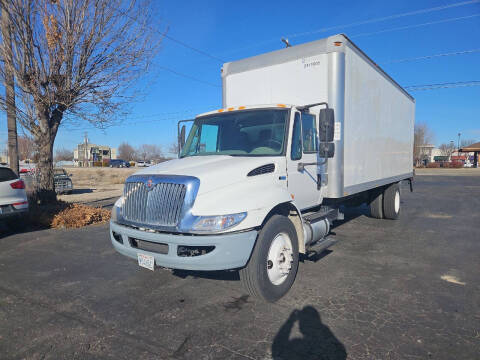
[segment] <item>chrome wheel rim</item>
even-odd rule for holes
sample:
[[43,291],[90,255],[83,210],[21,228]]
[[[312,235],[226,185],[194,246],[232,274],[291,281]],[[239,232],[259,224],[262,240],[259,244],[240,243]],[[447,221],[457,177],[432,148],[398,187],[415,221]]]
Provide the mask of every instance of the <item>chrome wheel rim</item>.
[[285,281],[291,271],[293,260],[293,249],[290,237],[285,233],[278,233],[272,242],[269,249],[267,259],[267,265],[266,263],[268,277],[271,283],[275,285],[280,285]]

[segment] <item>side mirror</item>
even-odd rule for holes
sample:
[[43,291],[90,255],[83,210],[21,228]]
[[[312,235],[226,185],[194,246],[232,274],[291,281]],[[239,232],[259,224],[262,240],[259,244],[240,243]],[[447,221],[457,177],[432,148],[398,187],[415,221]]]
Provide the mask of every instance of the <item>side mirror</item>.
[[329,108],[324,108],[320,110],[319,117],[319,136],[320,142],[329,142],[333,141],[334,137],[334,110]]
[[185,144],[185,139],[186,127],[184,124],[181,128],[179,135],[178,142],[178,146],[180,152],[183,148]]
[[319,157],[324,158],[332,158],[334,157],[335,149],[335,144],[333,143],[321,142],[319,145]]

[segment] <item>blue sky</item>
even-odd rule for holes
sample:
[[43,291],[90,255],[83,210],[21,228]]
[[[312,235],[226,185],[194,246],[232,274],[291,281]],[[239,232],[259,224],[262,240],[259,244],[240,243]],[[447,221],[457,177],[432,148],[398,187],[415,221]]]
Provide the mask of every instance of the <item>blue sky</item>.
[[[467,50],[480,49],[480,15],[480,2],[473,3],[358,25],[343,26],[354,23],[436,7],[469,2],[460,0],[404,1],[245,1],[154,1],[155,11],[159,14],[163,26],[169,28],[168,34],[173,37],[223,60],[230,61],[282,48],[281,37],[286,35],[293,45],[314,40],[338,33],[345,33],[390,75],[403,86],[480,80],[480,52],[415,61],[388,63],[394,60]],[[144,99],[134,105],[132,114],[123,124],[109,128],[105,131],[97,130],[86,124],[82,129],[62,127],[56,141],[56,147],[74,148],[87,130],[91,142],[117,147],[124,140],[135,146],[145,143],[158,144],[165,148],[176,139],[176,122],[181,119],[190,118],[196,114],[221,107],[221,86],[220,70],[222,63],[164,39],[152,71],[136,85],[147,93]],[[480,86],[411,92],[416,99],[416,121],[427,123],[435,135],[434,144],[456,140],[458,131],[462,133],[462,139],[473,138],[480,142]],[[161,69],[165,67],[206,82],[195,81]],[[6,140],[6,125],[3,119],[0,128],[0,143]]]

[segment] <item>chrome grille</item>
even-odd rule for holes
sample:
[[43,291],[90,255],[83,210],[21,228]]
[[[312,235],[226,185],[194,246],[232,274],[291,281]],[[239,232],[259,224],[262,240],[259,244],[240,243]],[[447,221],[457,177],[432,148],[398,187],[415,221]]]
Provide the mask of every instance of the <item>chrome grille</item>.
[[122,217],[126,220],[133,223],[158,226],[176,226],[180,220],[186,192],[186,186],[183,184],[162,182],[155,184],[151,184],[151,188],[147,187],[144,182],[126,182],[124,190],[124,204],[122,207]]

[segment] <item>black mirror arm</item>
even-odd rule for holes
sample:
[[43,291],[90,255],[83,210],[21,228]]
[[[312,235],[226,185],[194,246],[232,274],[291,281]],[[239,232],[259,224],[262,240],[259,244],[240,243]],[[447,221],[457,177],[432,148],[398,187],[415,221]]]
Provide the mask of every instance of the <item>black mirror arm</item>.
[[297,166],[297,170],[300,171],[304,171],[305,166],[314,165],[323,165],[327,163],[328,159],[326,158],[321,162],[317,162],[305,163],[299,162]]

